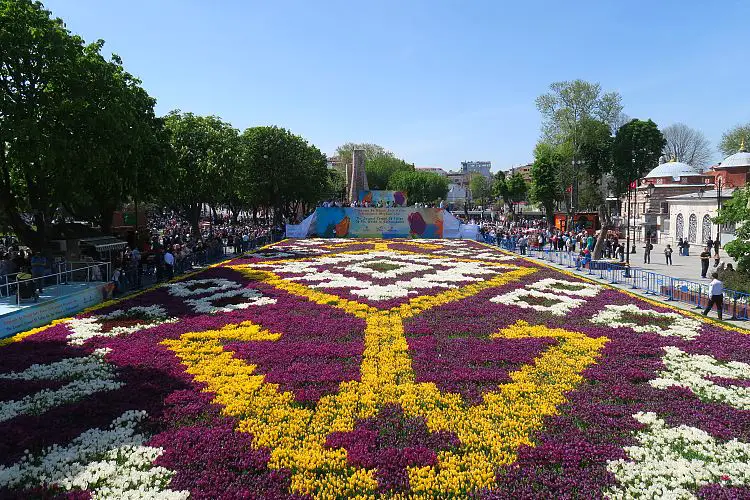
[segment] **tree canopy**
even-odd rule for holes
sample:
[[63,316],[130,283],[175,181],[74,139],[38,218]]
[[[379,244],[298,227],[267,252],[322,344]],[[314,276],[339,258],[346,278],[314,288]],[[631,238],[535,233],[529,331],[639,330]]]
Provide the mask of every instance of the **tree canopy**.
[[616,181],[614,187],[617,194],[622,194],[627,188],[630,183],[645,176],[651,170],[657,166],[665,144],[665,140],[655,123],[650,119],[645,121],[633,119],[618,130],[613,143],[613,175]]
[[737,153],[740,149],[742,143],[744,142],[746,149],[750,147],[750,123],[734,126],[723,134],[719,145],[719,149],[724,157]]
[[492,194],[492,182],[484,176],[480,174],[473,174],[470,178],[469,187],[471,192],[471,196],[474,201],[480,205],[484,206],[487,200]]
[[713,155],[709,142],[703,133],[682,123],[675,123],[661,130],[665,140],[663,155],[668,159],[673,157],[682,162],[698,167],[706,166],[711,160]]
[[368,182],[370,189],[375,189],[384,190],[388,185],[390,179],[396,172],[403,171],[415,171],[414,165],[409,164],[404,161],[393,156],[383,154],[368,158],[366,156],[366,171]]
[[388,189],[406,192],[409,203],[431,203],[446,198],[449,183],[447,178],[438,174],[431,172],[417,170],[413,171],[407,171],[403,170],[395,173],[389,180]]
[[370,143],[358,143],[348,142],[338,147],[336,151],[336,155],[339,156],[340,160],[345,163],[351,163],[353,151],[356,149],[360,149],[364,150],[366,160],[370,160],[375,158],[384,156],[387,157],[391,157],[395,156],[392,152],[388,151],[383,147],[379,145]]
[[549,92],[540,96],[536,100],[536,106],[543,116],[543,135],[545,142],[558,143],[570,140],[577,149],[580,123],[584,120],[595,119],[605,123],[613,132],[623,120],[621,97],[617,92],[603,93],[600,84],[577,79],[572,81],[561,81],[551,83]]
[[49,236],[52,223],[65,214],[98,222],[107,230],[113,212],[127,197],[134,184],[138,165],[163,163],[163,128],[153,111],[154,101],[140,86],[140,82],[125,71],[119,56],[107,61],[101,54],[102,40],[88,45],[79,37],[71,34],[60,19],[52,18],[39,2],[28,0],[8,0],[0,3],[0,177],[0,213],[24,243],[36,249],[42,248]]
[[750,272],[750,191],[747,186],[735,190],[731,199],[727,200],[721,208],[715,220],[717,224],[734,224],[736,239],[724,245],[724,249],[730,256],[734,258],[738,265],[738,270],[746,274]]
[[559,152],[553,147],[545,143],[540,143],[535,150],[535,159],[531,171],[532,180],[530,194],[531,200],[541,204],[545,209],[546,216],[549,224],[552,225],[554,218],[554,205],[562,193],[560,187],[558,180],[558,171],[560,167],[561,160]]
[[495,174],[492,185],[492,191],[494,196],[503,200],[503,201],[512,212],[513,204],[524,200],[529,190],[529,186],[522,175],[518,172],[508,175],[504,172],[500,171]]

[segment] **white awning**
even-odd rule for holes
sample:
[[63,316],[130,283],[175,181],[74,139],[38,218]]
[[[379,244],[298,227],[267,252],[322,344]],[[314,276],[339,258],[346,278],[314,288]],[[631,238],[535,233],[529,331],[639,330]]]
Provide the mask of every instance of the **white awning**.
[[79,240],[79,247],[87,246],[92,247],[98,252],[104,252],[120,250],[127,246],[127,242],[118,239],[114,237],[96,237],[94,238],[86,238]]

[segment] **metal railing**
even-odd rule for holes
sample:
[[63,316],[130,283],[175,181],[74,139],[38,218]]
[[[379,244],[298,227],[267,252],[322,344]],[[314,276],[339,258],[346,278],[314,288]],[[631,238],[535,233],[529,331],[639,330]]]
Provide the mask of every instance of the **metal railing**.
[[[575,252],[557,251],[549,249],[526,248],[525,255],[577,270],[586,275],[613,284],[621,284],[630,286],[630,288],[644,291],[646,295],[663,298],[667,301],[677,301],[689,304],[698,309],[706,308],[710,299],[709,288],[707,284],[669,276],[638,268],[628,268],[625,264],[593,260],[586,261]],[[723,313],[733,320],[747,320],[750,307],[750,294],[726,289],[723,293]],[[511,241],[501,241],[500,247],[520,254],[524,253]]]
[[55,273],[50,273],[40,276],[18,280],[19,273],[13,273],[0,277],[0,298],[15,296],[17,305],[23,300],[31,299],[38,300],[38,291],[46,286],[55,286],[54,290],[50,296],[57,297],[70,293],[63,285],[87,282],[105,282],[109,280],[110,274],[110,264],[105,262],[66,262],[63,267],[58,267],[59,271]]

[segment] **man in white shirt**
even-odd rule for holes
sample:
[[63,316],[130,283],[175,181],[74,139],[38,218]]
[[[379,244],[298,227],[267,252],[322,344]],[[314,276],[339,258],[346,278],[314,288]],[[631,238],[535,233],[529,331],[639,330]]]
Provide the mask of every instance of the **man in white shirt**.
[[719,320],[722,320],[723,304],[723,295],[724,287],[723,282],[718,279],[718,273],[714,272],[712,275],[712,280],[709,285],[709,302],[703,313],[706,317],[715,303],[716,304]]

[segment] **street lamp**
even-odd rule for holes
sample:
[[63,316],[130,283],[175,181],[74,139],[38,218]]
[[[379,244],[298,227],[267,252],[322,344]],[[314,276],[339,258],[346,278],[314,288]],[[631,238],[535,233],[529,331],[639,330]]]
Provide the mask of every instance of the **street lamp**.
[[[715,185],[717,192],[717,217],[721,207],[722,187],[722,176],[716,176],[715,181]],[[717,235],[715,240],[717,247],[720,246],[720,232],[721,224],[717,222]]]
[[650,181],[647,187],[647,195],[649,198],[652,197],[654,192],[655,188],[654,184],[651,182]]

